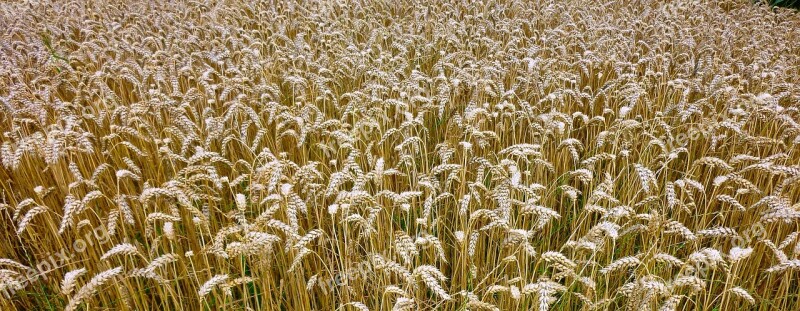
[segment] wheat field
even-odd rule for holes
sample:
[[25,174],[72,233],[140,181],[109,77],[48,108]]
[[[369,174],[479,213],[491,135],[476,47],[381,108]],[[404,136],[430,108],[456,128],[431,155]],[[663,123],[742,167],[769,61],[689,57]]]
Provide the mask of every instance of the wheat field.
[[524,1],[508,0],[458,1],[147,1],[91,0],[87,1],[7,1],[0,4],[0,259],[0,310],[799,310],[800,292],[800,12],[741,1]]

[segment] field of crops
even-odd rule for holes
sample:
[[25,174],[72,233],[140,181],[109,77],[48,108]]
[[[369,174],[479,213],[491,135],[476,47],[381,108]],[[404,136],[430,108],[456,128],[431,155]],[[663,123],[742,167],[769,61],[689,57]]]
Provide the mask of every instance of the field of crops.
[[800,298],[800,12],[754,4],[749,0],[705,1],[568,0],[564,1],[491,0],[473,1],[120,1],[16,1],[0,2],[0,306],[2,310],[748,310],[799,310]]

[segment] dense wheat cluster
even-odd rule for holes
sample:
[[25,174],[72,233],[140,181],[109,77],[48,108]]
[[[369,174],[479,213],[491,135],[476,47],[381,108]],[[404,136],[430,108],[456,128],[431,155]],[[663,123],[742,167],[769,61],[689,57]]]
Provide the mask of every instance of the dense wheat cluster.
[[99,1],[13,2],[0,3],[0,161],[0,308],[29,310],[798,310],[800,267],[800,14],[741,1],[477,1],[392,2],[272,1],[244,4],[233,1]]

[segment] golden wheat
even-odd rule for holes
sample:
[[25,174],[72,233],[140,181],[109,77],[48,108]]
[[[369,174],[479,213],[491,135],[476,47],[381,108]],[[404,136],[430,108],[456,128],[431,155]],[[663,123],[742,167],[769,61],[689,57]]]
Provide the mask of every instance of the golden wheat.
[[0,3],[0,215],[0,309],[49,310],[795,310],[800,308],[800,49],[800,14],[744,0],[702,1],[394,1],[121,1],[117,0],[55,1],[14,0]]

